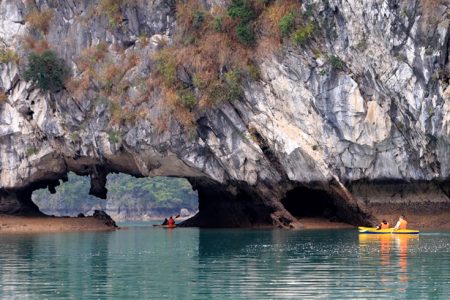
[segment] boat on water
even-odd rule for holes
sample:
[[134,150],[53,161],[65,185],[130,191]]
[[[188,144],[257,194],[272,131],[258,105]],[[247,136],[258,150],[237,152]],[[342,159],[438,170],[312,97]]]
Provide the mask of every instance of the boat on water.
[[169,228],[176,228],[176,224],[174,225],[166,225],[154,224],[153,227],[158,227],[171,229]]
[[163,228],[168,228],[168,229],[172,228],[176,228],[176,227],[175,223],[174,225],[162,225]]
[[362,234],[419,234],[419,230],[405,229],[400,229],[396,230],[393,228],[385,229],[381,229],[377,230],[377,228],[373,227],[358,227],[359,233]]

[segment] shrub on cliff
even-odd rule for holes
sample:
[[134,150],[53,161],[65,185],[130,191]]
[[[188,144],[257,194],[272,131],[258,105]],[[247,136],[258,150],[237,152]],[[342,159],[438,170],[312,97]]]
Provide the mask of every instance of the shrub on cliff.
[[227,88],[227,99],[228,101],[232,101],[241,98],[243,95],[243,91],[240,83],[241,81],[241,77],[240,73],[236,70],[234,70],[226,73],[225,74],[225,81]]
[[108,18],[109,26],[113,28],[119,27],[125,19],[123,10],[124,6],[132,6],[137,4],[140,2],[137,0],[100,0],[97,5],[96,9],[97,15],[104,15]]
[[252,22],[256,16],[254,9],[251,5],[250,1],[242,0],[232,0],[232,1],[228,9],[228,14],[231,18],[239,21],[239,24],[236,28],[236,36],[240,42],[246,45],[254,45],[256,38],[252,26]]
[[168,86],[176,86],[177,82],[176,70],[177,64],[176,58],[172,52],[165,49],[163,49],[155,55],[156,68],[163,79],[164,84]]
[[51,23],[54,13],[52,10],[44,10],[42,11],[34,10],[28,14],[25,20],[29,23],[32,28],[40,31],[44,34],[47,34],[50,27]]
[[178,97],[180,101],[185,107],[189,109],[193,109],[197,103],[197,100],[195,96],[191,90],[187,89],[183,89],[183,90],[178,91]]
[[177,26],[172,44],[164,44],[153,57],[154,66],[151,79],[148,85],[148,93],[154,93],[159,98],[161,113],[155,122],[157,129],[168,130],[171,121],[175,119],[185,128],[189,130],[195,128],[198,115],[206,109],[219,106],[226,102],[239,100],[244,96],[243,85],[249,80],[259,80],[261,75],[256,63],[262,58],[279,48],[283,38],[291,35],[301,23],[301,3],[297,0],[229,0],[227,8],[215,5],[210,8],[204,5],[204,1],[196,0],[176,1],[176,16]]
[[250,24],[239,24],[236,29],[236,35],[238,39],[242,44],[249,45],[254,45],[254,44],[256,40],[253,29],[252,28]]
[[283,16],[279,22],[279,29],[282,35],[285,36],[286,36],[291,33],[291,32],[294,28],[295,24],[295,20],[296,16],[294,12],[290,12]]
[[7,96],[4,91],[4,90],[0,88],[0,104],[3,104],[1,103],[6,102],[7,98]]
[[335,55],[332,55],[328,57],[328,61],[331,66],[335,69],[339,70],[343,70],[345,67],[345,62],[339,57]]
[[64,82],[69,73],[68,69],[63,60],[57,57],[57,56],[52,50],[48,50],[40,54],[32,53],[28,58],[28,64],[24,74],[24,78],[26,81],[30,81],[43,91],[49,91],[53,92],[61,90],[64,86]]
[[255,14],[252,8],[250,1],[244,0],[232,0],[230,5],[228,8],[228,14],[234,19],[238,19],[242,23],[247,23],[251,21],[255,18]]
[[6,63],[13,62],[18,63],[19,61],[19,57],[17,53],[10,49],[0,49],[0,63]]
[[315,23],[311,21],[306,24],[302,26],[299,27],[292,35],[292,40],[294,44],[299,45],[303,44],[309,41],[313,36],[317,27],[313,24]]

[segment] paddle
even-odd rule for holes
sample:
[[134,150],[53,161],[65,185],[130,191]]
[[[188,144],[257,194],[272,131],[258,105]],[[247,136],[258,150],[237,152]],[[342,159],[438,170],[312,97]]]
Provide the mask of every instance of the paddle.
[[[166,225],[160,224],[153,224],[153,227],[161,227]],[[176,215],[174,219],[176,219],[180,217],[180,214]]]

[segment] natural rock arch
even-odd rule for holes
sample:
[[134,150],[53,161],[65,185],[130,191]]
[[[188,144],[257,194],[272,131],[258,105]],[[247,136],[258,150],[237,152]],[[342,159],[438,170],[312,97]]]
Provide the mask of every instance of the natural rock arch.
[[[292,188],[292,183],[279,184],[271,187],[269,183],[252,186],[245,182],[232,182],[220,183],[204,176],[191,176],[196,173],[186,166],[177,165],[178,174],[173,168],[175,159],[169,161],[169,165],[159,164],[158,175],[169,175],[173,177],[186,177],[194,189],[198,191],[199,201],[199,214],[184,222],[181,226],[220,227],[241,227],[275,225],[281,227],[300,226],[295,217],[282,205],[286,202],[280,201],[286,190]],[[46,168],[44,173],[34,175],[40,180],[15,189],[2,189],[0,196],[0,213],[14,215],[41,215],[39,209],[31,200],[31,195],[34,190],[46,187],[51,193],[55,193],[55,187],[60,184],[60,180],[67,181],[67,172],[49,172]],[[120,167],[111,160],[111,164],[95,165],[88,165],[85,160],[65,160],[66,171],[72,171],[79,175],[90,176],[91,185],[89,193],[102,199],[106,199],[107,191],[106,187],[107,175],[112,172],[126,173],[138,177],[142,177],[137,168],[132,170],[133,163],[125,160],[122,154],[120,159],[122,166]],[[340,217],[345,221],[356,224],[363,222],[354,207],[347,207],[344,201],[340,201],[348,214]],[[287,199],[293,193],[295,194],[296,189],[287,192]],[[307,191],[314,191],[308,188],[302,188]]]

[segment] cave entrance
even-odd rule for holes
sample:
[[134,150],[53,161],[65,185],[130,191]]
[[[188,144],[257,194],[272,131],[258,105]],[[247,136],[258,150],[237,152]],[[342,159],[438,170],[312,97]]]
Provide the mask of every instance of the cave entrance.
[[56,189],[56,193],[52,194],[44,189],[34,191],[32,195],[33,202],[39,207],[40,211],[48,215],[63,216],[92,215],[95,210],[103,210],[116,221],[127,220],[144,220],[159,219],[172,215],[174,216],[180,214],[181,218],[186,218],[195,214],[198,210],[198,193],[194,191],[188,180],[183,178],[167,177],[138,178],[124,174],[108,174],[106,186],[108,190],[106,201],[89,194],[90,186],[90,180],[88,176],[78,176],[74,173],[68,173],[68,182],[62,182]]
[[314,189],[306,187],[296,187],[288,192],[283,200],[281,201],[285,208],[287,210],[295,217],[300,219],[303,218],[324,218],[333,221],[341,221],[339,215],[339,211],[334,198],[331,194],[323,190]]

